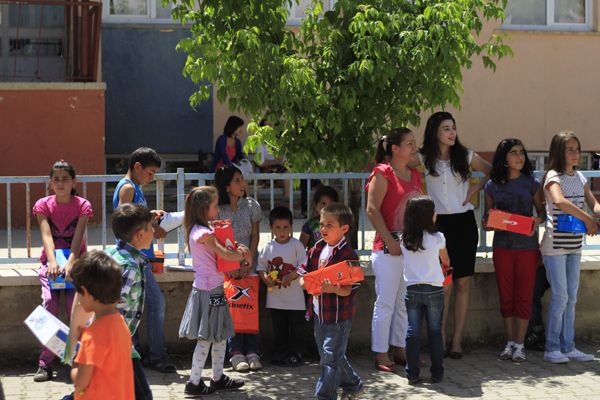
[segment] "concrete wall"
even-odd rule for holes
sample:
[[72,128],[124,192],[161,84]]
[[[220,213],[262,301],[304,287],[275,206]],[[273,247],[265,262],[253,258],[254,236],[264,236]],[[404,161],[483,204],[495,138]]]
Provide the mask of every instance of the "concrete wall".
[[[0,176],[47,176],[52,165],[56,160],[65,159],[74,165],[78,174],[102,174],[105,169],[104,137],[105,85],[101,83],[0,83],[0,166]],[[12,226],[24,226],[26,201],[24,185],[12,185]],[[100,210],[100,187],[89,189],[88,197],[95,209]],[[31,189],[31,206],[40,197],[45,195],[45,185],[34,185]],[[6,198],[5,185],[0,185],[0,210],[6,210]],[[0,217],[0,226],[6,225],[6,212],[1,212]]]
[[[23,323],[24,319],[40,302],[40,292],[39,283],[34,272],[30,272],[25,276],[6,277],[6,271],[0,271],[0,315],[0,354],[8,358],[19,356],[35,357],[38,347],[36,340]],[[470,309],[465,331],[467,342],[497,342],[503,334],[502,320],[500,315],[496,283],[489,260],[480,260],[472,286]],[[171,272],[157,276],[167,300],[167,307],[165,323],[165,332],[169,349],[174,352],[191,351],[194,345],[191,341],[178,339],[177,333],[182,313],[190,291],[193,278],[192,273]],[[586,262],[581,275],[576,322],[576,333],[578,337],[598,336],[600,329],[596,300],[600,294],[600,263]],[[370,349],[370,336],[372,309],[375,298],[374,291],[374,277],[369,273],[359,292],[357,302],[357,311],[349,344],[356,349],[367,351]],[[261,305],[261,337],[263,351],[268,352],[272,337],[272,330],[268,312]],[[145,326],[143,321],[140,331],[143,341],[145,341]],[[264,306],[264,291],[261,297]]]

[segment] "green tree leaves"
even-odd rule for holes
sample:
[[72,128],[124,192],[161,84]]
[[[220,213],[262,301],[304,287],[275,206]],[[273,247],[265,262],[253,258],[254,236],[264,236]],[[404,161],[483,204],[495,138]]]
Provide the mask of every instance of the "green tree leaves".
[[209,99],[212,82],[218,100],[227,103],[231,111],[252,115],[255,122],[265,117],[274,124],[273,128],[260,128],[252,122],[248,129],[256,134],[248,139],[247,146],[251,150],[263,142],[275,155],[284,155],[295,171],[343,171],[361,169],[372,156],[374,139],[396,125],[419,124],[419,115],[424,110],[460,104],[463,68],[470,68],[474,56],[480,57],[485,67],[495,69],[495,61],[510,53],[501,36],[480,37],[484,21],[504,18],[505,0],[338,0],[333,9],[324,11],[321,1],[313,0],[299,27],[286,27],[291,0],[202,0],[198,2],[177,0],[173,17],[191,25],[191,37],[181,41],[178,47],[189,55],[183,73],[199,85],[199,89],[190,99],[193,104]]

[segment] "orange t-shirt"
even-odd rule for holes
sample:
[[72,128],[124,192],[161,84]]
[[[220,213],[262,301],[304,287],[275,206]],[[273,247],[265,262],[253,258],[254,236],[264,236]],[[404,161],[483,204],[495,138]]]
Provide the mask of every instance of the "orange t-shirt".
[[80,347],[74,362],[80,364],[93,365],[94,369],[90,383],[84,394],[80,396],[75,390],[75,399],[90,400],[95,399],[104,400],[108,399],[121,400],[131,400],[135,398],[134,389],[133,369],[131,355],[132,343],[130,333],[121,314],[116,312],[97,319],[91,326],[83,331],[80,341]]

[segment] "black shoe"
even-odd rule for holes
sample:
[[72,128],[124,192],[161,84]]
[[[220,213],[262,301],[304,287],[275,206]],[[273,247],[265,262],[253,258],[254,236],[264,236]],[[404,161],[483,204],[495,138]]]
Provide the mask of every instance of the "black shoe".
[[53,372],[51,367],[44,367],[40,366],[32,379],[36,382],[45,382],[53,379]]
[[195,385],[191,382],[187,382],[185,386],[184,393],[185,395],[194,396],[207,395],[215,392],[215,389],[211,386],[206,386],[202,380],[201,380],[198,385]]
[[241,388],[246,383],[240,379],[233,379],[224,374],[223,374],[219,380],[215,381],[211,379],[210,383],[210,387],[214,389],[214,391],[224,391],[235,390]]
[[415,385],[423,381],[422,380],[420,377],[418,377],[410,378],[409,376],[408,381],[409,385]]
[[297,366],[301,364],[303,360],[303,358],[301,354],[297,353],[296,354],[292,354],[285,359],[285,364],[289,366]]
[[443,378],[443,376],[437,377],[431,376],[431,382],[435,384],[438,383],[442,382]]

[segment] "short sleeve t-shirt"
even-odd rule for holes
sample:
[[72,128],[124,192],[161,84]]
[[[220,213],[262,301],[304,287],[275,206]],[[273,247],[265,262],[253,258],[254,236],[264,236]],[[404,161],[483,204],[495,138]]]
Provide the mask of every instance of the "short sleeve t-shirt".
[[400,244],[404,260],[404,280],[407,286],[418,284],[425,284],[442,287],[444,279],[442,268],[439,259],[439,251],[446,247],[446,241],[443,233],[439,232],[432,234],[423,231],[423,246],[424,250],[414,251],[409,251],[404,245],[401,238]]
[[556,231],[558,215],[562,215],[567,214],[559,208],[552,202],[552,198],[547,188],[548,184],[554,182],[559,184],[565,198],[573,203],[579,208],[584,209],[586,178],[577,170],[572,176],[565,174],[561,174],[554,170],[550,170],[546,175],[544,183],[544,194],[546,202],[546,219],[545,230],[541,245],[541,251],[542,255],[561,255],[581,252],[583,237],[583,233],[561,232]]
[[193,287],[200,290],[211,290],[218,286],[222,286],[224,281],[224,274],[217,270],[216,253],[206,245],[196,242],[206,235],[214,235],[213,229],[199,225],[194,225],[190,231],[189,240],[189,247],[192,258],[192,263],[194,271],[194,280]]
[[75,400],[90,400],[94,399],[101,400],[111,399],[118,400],[130,400],[135,398],[134,387],[133,368],[131,354],[132,343],[129,331],[121,314],[117,312],[96,319],[90,327],[83,330],[80,341],[80,347],[75,358],[76,363],[94,366],[91,380],[83,395],[75,392]]
[[306,248],[309,249],[313,247],[315,243],[321,239],[322,235],[320,231],[320,217],[316,216],[309,219],[303,224],[302,228],[302,232],[309,235],[309,240]]
[[[521,174],[518,178],[509,180],[504,184],[494,182],[491,180],[487,182],[484,188],[485,193],[493,199],[495,209],[526,216],[533,216],[533,197],[540,187],[539,181],[534,177]],[[538,240],[537,231],[532,237],[518,233],[503,231],[494,231],[493,247],[518,250],[527,249],[538,249]]]
[[[261,251],[258,260],[257,271],[264,271],[268,273],[272,271],[278,271],[277,279],[280,279],[291,272],[295,271],[300,265],[306,264],[307,258],[306,251],[300,240],[290,237],[290,241],[284,244],[279,243],[275,240],[271,240]],[[267,292],[266,303],[266,308],[285,310],[305,310],[305,300],[303,290],[299,284],[299,280],[294,280],[289,287],[273,288]]]
[[[262,219],[262,211],[258,202],[254,199],[250,197],[243,197],[238,200],[236,211],[234,212],[231,211],[230,205],[219,205],[218,219],[228,219],[232,222],[232,226],[234,233],[234,237],[235,241],[248,247],[250,247],[252,236],[252,225]],[[253,264],[255,268],[256,257]]]
[[[46,217],[48,221],[54,243],[55,249],[70,249],[71,245],[79,218],[85,216],[91,219],[93,215],[91,204],[84,198],[77,196],[71,196],[71,201],[68,203],[58,203],[55,195],[38,199],[33,208],[33,214],[37,216],[42,215]],[[40,259],[42,264],[47,264],[47,257],[43,248]],[[85,236],[81,242],[80,254],[86,251]]]
[[[410,168],[411,174],[411,181],[404,181],[397,177],[389,163],[381,163],[376,166],[368,179],[366,187],[367,193],[370,182],[377,173],[381,174],[387,182],[387,189],[380,208],[381,213],[387,228],[391,232],[398,232],[403,230],[404,218],[404,213],[408,200],[414,196],[422,194],[421,178],[419,172],[415,169]],[[379,232],[376,232],[373,247],[373,251],[379,251],[383,250],[383,241]]]

